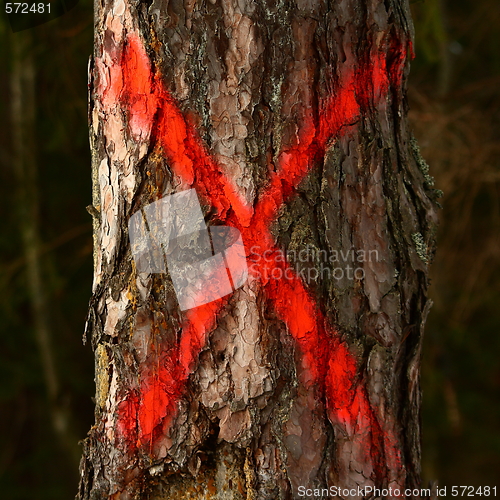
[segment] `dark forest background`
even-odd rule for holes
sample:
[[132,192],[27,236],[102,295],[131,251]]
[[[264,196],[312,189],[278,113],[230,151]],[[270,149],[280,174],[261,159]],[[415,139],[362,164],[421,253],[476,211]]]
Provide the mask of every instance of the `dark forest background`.
[[[41,26],[13,34],[4,17],[0,17],[0,430],[0,497],[10,500],[73,499],[77,484],[77,440],[83,438],[93,422],[93,359],[90,345],[83,346],[82,337],[92,279],[91,218],[85,207],[91,203],[90,164],[87,124],[87,62],[92,50],[92,3],[82,0],[70,12]],[[445,485],[500,485],[500,2],[496,0],[426,0],[412,3],[416,34],[416,57],[412,65],[409,95],[412,126],[437,187],[444,192],[436,258],[432,267],[432,308],[426,330],[423,363],[423,479]],[[33,222],[26,222],[23,181],[13,166],[12,97],[10,83],[17,58],[26,56],[18,47],[22,36],[22,50],[30,52],[35,72],[35,131],[32,149],[36,163],[36,178],[25,180],[37,188],[31,213],[39,212]],[[21,232],[26,223],[40,235],[36,259],[40,266],[47,305],[47,318],[58,386],[55,398],[47,387],[47,368],[40,354],[40,339],[30,291],[30,273]]]

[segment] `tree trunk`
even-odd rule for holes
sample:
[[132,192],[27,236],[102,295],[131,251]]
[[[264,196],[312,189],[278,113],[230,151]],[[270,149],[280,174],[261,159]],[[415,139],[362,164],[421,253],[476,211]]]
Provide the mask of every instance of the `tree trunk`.
[[[90,70],[90,130],[93,161],[95,236],[95,274],[87,328],[96,358],[96,422],[84,444],[79,499],[279,499],[318,496],[315,487],[344,498],[417,496],[404,490],[420,486],[420,405],[419,368],[423,327],[430,303],[427,298],[428,268],[434,248],[436,194],[426,165],[407,126],[406,82],[412,50],[412,26],[407,2],[362,0],[275,2],[239,0],[124,2],[124,0],[96,2],[95,51]],[[164,197],[195,188],[208,226],[227,225],[239,230],[247,252],[248,278],[243,286],[225,297],[181,312],[171,276],[166,272],[144,272],[130,243],[128,225],[132,216]]]

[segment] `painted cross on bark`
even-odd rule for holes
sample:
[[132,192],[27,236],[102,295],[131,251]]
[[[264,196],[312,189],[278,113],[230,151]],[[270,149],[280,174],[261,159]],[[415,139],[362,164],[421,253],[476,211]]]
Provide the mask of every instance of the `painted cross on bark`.
[[[267,298],[301,350],[303,369],[300,382],[319,397],[325,397],[328,417],[332,424],[351,431],[355,427],[365,438],[365,452],[379,468],[376,475],[383,478],[387,464],[392,471],[401,469],[400,458],[395,437],[388,432],[383,432],[368,402],[365,389],[357,377],[357,362],[338,333],[325,317],[310,292],[288,263],[279,258],[280,253],[269,230],[281,206],[293,197],[298,185],[321,158],[332,141],[356,122],[364,102],[384,100],[391,85],[397,86],[401,77],[399,64],[388,68],[383,55],[359,68],[345,71],[343,81],[339,82],[328,100],[322,103],[317,119],[302,123],[298,144],[283,149],[276,165],[269,165],[270,177],[255,206],[250,206],[241,198],[233,185],[207,151],[193,128],[181,113],[158,73],[153,71],[139,36],[132,34],[127,38],[120,64],[111,69],[110,80],[102,98],[104,105],[119,101],[127,111],[130,131],[137,140],[153,131],[173,172],[194,188],[205,201],[215,209],[217,220],[240,230],[246,246],[268,256],[251,265],[252,279],[259,279]],[[119,405],[119,428],[131,447],[147,449],[175,418],[177,405],[189,376],[226,300],[221,299],[186,312],[179,342],[176,347],[160,351],[157,365],[141,367],[140,394],[132,394]],[[287,277],[280,279],[261,279],[270,275],[273,269],[282,269]]]

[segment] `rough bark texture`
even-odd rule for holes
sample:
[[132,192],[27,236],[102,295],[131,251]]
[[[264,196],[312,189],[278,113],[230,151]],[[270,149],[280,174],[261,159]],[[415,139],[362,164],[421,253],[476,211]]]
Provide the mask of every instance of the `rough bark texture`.
[[[87,328],[96,356],[96,423],[85,442],[78,499],[153,499],[299,499],[298,486],[313,488],[366,486],[412,488],[420,484],[419,367],[423,328],[428,308],[428,267],[433,251],[436,218],[432,180],[408,128],[405,86],[411,55],[412,26],[407,1],[367,1],[155,0],[144,2],[104,0],[96,3],[95,53],[90,70],[90,126],[93,163],[95,222],[95,277]],[[290,255],[290,265],[306,284],[309,297],[319,304],[316,317],[329,326],[315,351],[284,311],[295,306],[290,297],[274,295],[265,279],[251,274],[247,284],[219,304],[197,340],[187,337],[194,354],[180,370],[166,368],[171,377],[186,378],[182,386],[166,379],[159,365],[182,364],[182,353],[174,356],[189,318],[179,311],[168,275],[138,275],[131,255],[127,226],[130,215],[163,195],[196,186],[210,225],[222,221],[248,228],[257,210],[252,211],[289,155],[298,159],[303,143],[310,144],[300,185],[276,202],[269,221],[272,243]],[[165,130],[166,115],[176,108],[220,173],[228,177],[251,214],[246,222],[238,221],[230,201],[212,208],[195,161],[189,175],[181,175],[168,135],[186,134],[181,128]],[[321,252],[320,276],[314,276],[311,248]],[[354,369],[339,364],[343,348],[355,360]],[[147,413],[152,400],[166,408]],[[149,389],[155,376],[157,397]],[[276,184],[286,192],[286,178]],[[342,383],[348,384],[339,403]]]

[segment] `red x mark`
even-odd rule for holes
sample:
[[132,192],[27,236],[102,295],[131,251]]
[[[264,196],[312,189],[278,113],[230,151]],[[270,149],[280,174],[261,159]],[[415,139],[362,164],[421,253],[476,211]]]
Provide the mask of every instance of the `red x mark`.
[[[339,84],[335,94],[323,104],[317,123],[305,122],[299,136],[299,144],[281,152],[276,170],[272,169],[269,183],[254,207],[248,206],[214,160],[208,154],[193,128],[181,113],[157,72],[153,74],[148,57],[138,36],[132,33],[127,39],[120,65],[110,69],[110,83],[103,93],[102,102],[106,106],[117,101],[128,110],[130,131],[138,139],[154,126],[152,135],[159,143],[172,170],[217,210],[218,218],[226,224],[239,229],[247,248],[258,248],[268,256],[250,267],[261,281],[262,288],[277,314],[300,347],[307,380],[300,381],[307,386],[322,387],[325,392],[328,415],[331,422],[345,429],[354,429],[369,436],[369,450],[375,463],[381,467],[400,468],[395,439],[382,431],[368,401],[365,389],[356,379],[357,363],[338,333],[328,322],[302,281],[282,258],[269,232],[270,223],[277,218],[278,209],[293,196],[298,186],[317,161],[323,158],[329,141],[336,137],[360,115],[360,104],[384,98],[389,88],[389,75],[394,85],[398,84],[401,67],[388,69],[383,55],[357,70],[351,70]],[[221,299],[188,311],[185,315],[179,344],[160,352],[158,366],[142,368],[140,396],[131,395],[119,407],[119,427],[132,443],[136,441],[139,446],[152,442],[167,418],[169,425],[175,415],[177,403],[209,332],[215,327],[217,317],[227,300]],[[286,279],[264,279],[274,269],[286,270]]]

